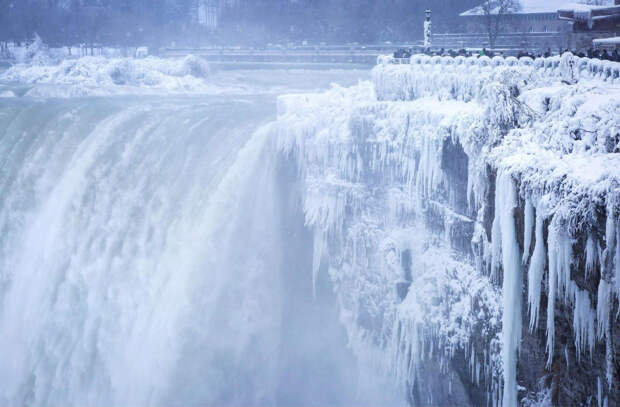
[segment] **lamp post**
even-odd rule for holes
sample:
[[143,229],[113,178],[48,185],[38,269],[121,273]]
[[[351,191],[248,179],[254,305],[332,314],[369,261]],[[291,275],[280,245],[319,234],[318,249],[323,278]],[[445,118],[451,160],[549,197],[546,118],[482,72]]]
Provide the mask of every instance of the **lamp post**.
[[432,28],[431,15],[431,11],[430,9],[426,9],[425,13],[424,30],[424,47],[429,49],[432,45]]

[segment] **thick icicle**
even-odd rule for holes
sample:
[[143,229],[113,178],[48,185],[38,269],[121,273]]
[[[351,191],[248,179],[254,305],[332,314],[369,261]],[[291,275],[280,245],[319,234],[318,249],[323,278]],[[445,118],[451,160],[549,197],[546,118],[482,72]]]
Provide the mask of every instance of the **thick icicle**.
[[586,246],[586,278],[590,275],[594,269],[598,260],[598,248],[591,234],[589,234],[587,239]]
[[526,264],[529,258],[531,243],[533,223],[534,223],[534,207],[530,199],[527,198],[524,211],[524,245],[523,260],[523,264]]
[[317,228],[314,232],[313,253],[312,275],[312,279],[313,297],[316,298],[316,284],[320,267],[324,252],[325,244],[325,240],[323,236],[321,231]]
[[503,407],[517,407],[517,383],[516,379],[517,361],[517,355],[521,338],[522,292],[522,262],[515,223],[514,214],[517,203],[517,192],[510,173],[501,173],[498,179],[497,195],[499,204],[496,208],[496,222],[498,219],[501,238],[502,263],[504,272],[503,281],[502,355],[504,374]]
[[609,323],[611,299],[611,286],[602,278],[599,283],[597,295],[597,336],[599,340],[604,338],[606,334],[608,327]]
[[[615,269],[614,278],[616,286],[616,295],[620,300],[620,242],[616,238],[616,247],[614,263],[615,264],[614,271]],[[617,223],[616,230],[616,237],[620,235],[620,222]],[[617,311],[620,313],[620,306]]]
[[544,220],[542,211],[539,207],[537,210],[535,232],[535,244],[534,251],[532,256],[528,273],[528,305],[530,316],[530,322],[529,326],[530,330],[534,330],[538,324],[539,311],[541,294],[541,286],[544,270],[546,263],[546,255],[544,242],[543,227]]
[[617,246],[617,241],[616,226],[614,217],[613,202],[609,202],[607,210],[606,228],[605,239],[606,246],[602,256],[601,274],[603,279],[611,280],[612,277],[615,273],[616,287],[616,291],[617,295],[620,294],[619,282],[618,281],[620,276],[618,270],[620,266],[620,254],[618,254]]
[[582,351],[583,353],[587,347],[591,355],[593,351],[595,340],[595,315],[591,305],[587,291],[581,290],[575,287],[575,302],[573,312],[573,328],[575,336],[575,344],[577,352],[577,358],[579,361]]
[[547,317],[546,326],[547,339],[546,348],[548,354],[547,365],[548,369],[550,367],[553,359],[554,350],[555,328],[555,303],[557,287],[557,275],[556,271],[557,263],[556,241],[557,237],[555,231],[552,230],[553,225],[549,225],[549,232],[548,242],[549,246],[548,251],[549,267],[548,290]]

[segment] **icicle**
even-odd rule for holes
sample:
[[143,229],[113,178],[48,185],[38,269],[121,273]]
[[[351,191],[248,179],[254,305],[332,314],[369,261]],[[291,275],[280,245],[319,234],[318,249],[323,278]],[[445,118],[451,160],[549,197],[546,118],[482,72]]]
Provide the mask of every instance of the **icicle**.
[[495,217],[492,225],[491,242],[491,267],[492,277],[496,277],[500,267],[501,263],[501,226],[500,216],[498,212],[501,208],[500,204],[501,202],[500,195],[497,191],[497,187],[496,185],[495,208]]
[[595,339],[595,317],[594,312],[591,307],[591,305],[587,291],[575,288],[575,302],[573,312],[573,328],[575,336],[575,343],[577,356],[577,360],[580,360],[580,355],[587,347],[592,355]]
[[325,242],[323,236],[318,227],[315,227],[314,237],[313,252],[312,276],[313,296],[316,300],[316,283],[318,278],[318,274],[321,262],[323,257],[323,253]]
[[528,273],[528,304],[530,316],[530,322],[529,327],[531,332],[537,327],[538,323],[539,312],[541,293],[541,286],[546,260],[544,241],[543,227],[544,221],[541,208],[537,209],[535,232],[535,245]]
[[618,296],[620,293],[620,285],[619,281],[620,274],[618,270],[620,261],[620,254],[618,254],[618,245],[616,241],[616,227],[614,217],[613,204],[609,203],[607,208],[606,231],[605,239],[606,247],[603,253],[601,263],[601,270],[602,278],[609,280],[611,280],[612,274],[615,274],[616,290]]
[[524,245],[523,260],[523,264],[526,264],[529,258],[530,252],[531,241],[534,218],[534,207],[530,199],[527,199],[525,204],[524,213]]
[[557,263],[556,238],[556,233],[552,229],[553,224],[549,226],[549,248],[548,252],[549,264],[548,294],[547,315],[547,325],[546,329],[547,337],[546,349],[548,354],[547,367],[550,368],[552,363],[554,350],[555,328],[555,316],[554,312],[557,287],[557,275],[556,271]]
[[517,357],[521,339],[522,301],[522,259],[517,238],[517,234],[514,217],[514,213],[517,206],[517,192],[511,175],[507,173],[500,173],[496,193],[496,213],[494,228],[498,226],[501,237],[501,243],[502,263],[504,272],[503,281],[502,353],[504,376],[503,407],[513,407],[517,405],[517,383],[516,379]]
[[611,286],[602,278],[599,283],[597,297],[597,336],[599,340],[604,338],[606,334],[609,323],[611,299]]
[[[615,273],[614,277],[616,285],[616,295],[620,301],[620,242],[616,238],[616,250],[614,263],[615,265]],[[618,222],[617,227],[616,236],[620,236],[620,222]],[[620,316],[620,307],[618,307],[618,312]]]
[[600,376],[598,377],[597,378],[597,397],[598,407],[602,407],[602,387],[601,380]]
[[598,259],[598,249],[596,244],[593,239],[591,234],[589,234],[587,239],[586,246],[586,279],[591,274],[595,267],[597,263]]

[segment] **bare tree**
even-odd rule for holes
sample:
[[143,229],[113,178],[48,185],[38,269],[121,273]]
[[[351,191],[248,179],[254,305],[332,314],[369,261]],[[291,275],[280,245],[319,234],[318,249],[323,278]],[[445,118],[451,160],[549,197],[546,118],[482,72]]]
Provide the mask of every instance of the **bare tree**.
[[481,6],[483,14],[485,28],[486,28],[489,40],[489,48],[495,48],[497,38],[502,26],[503,15],[515,12],[520,9],[520,4],[518,0],[485,0]]

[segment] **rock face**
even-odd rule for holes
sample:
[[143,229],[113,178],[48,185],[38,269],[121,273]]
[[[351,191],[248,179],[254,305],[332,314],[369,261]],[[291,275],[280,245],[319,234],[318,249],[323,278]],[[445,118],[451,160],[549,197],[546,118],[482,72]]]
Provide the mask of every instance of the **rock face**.
[[510,406],[620,405],[619,379],[620,211],[620,64],[578,59],[568,53],[560,58],[532,59],[412,57],[410,65],[395,65],[383,57],[373,72],[373,82],[346,89],[337,87],[324,94],[280,97],[277,149],[297,163],[306,224],[314,232],[314,274],[328,269],[354,352],[362,365],[381,370],[412,405],[497,405]]

